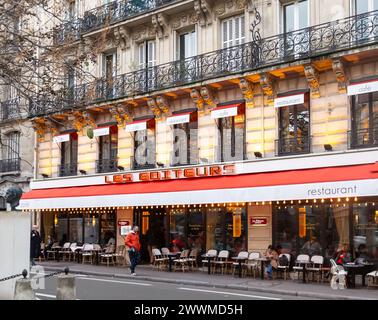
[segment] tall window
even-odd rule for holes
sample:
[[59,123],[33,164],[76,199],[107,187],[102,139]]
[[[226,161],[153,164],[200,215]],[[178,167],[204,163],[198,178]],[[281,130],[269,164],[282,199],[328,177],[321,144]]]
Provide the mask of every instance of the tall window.
[[173,153],[171,159],[173,166],[180,165],[197,164],[198,160],[198,142],[197,144],[198,136],[198,129],[197,112],[192,112],[189,116],[190,121],[185,123],[175,124],[173,126]]
[[73,21],[78,17],[79,13],[79,1],[81,0],[71,0],[67,3],[67,7],[66,18],[68,21]]
[[195,29],[184,33],[181,33],[178,37],[177,55],[178,59],[183,60],[190,57],[195,56],[197,53],[197,39]]
[[67,69],[66,77],[66,81],[67,99],[69,99],[69,100],[74,98],[74,90],[76,82],[75,79],[75,71],[74,67],[70,66]]
[[355,0],[355,6],[357,15],[358,14],[360,14],[372,11],[378,10],[378,0]]
[[6,135],[6,139],[3,148],[3,159],[17,159],[21,156],[19,155],[20,151],[20,132],[12,132]]
[[108,135],[100,136],[99,139],[99,159],[96,167],[98,173],[112,172],[117,170],[118,138],[118,126],[110,126],[110,132]]
[[133,168],[137,170],[142,169],[152,168],[156,167],[156,151],[155,124],[155,120],[147,121],[147,127],[145,130],[141,130],[135,131],[134,138],[134,151]]
[[301,1],[294,1],[288,4],[283,6],[284,26],[284,33],[286,33],[300,29],[305,28],[309,26],[309,0],[303,0]]
[[71,134],[70,136],[70,140],[61,143],[61,163],[59,171],[59,175],[62,176],[68,176],[75,175],[77,174],[77,170],[78,144],[77,134]]
[[114,83],[117,73],[117,56],[115,52],[110,53],[104,54],[103,59],[103,77],[105,81],[104,84],[105,88],[105,93],[107,98],[112,98],[115,96],[116,92],[116,88]]
[[375,146],[378,145],[378,92],[372,92],[374,93],[369,93],[352,96],[352,121],[351,125],[352,129],[351,136],[351,148]]
[[150,41],[145,41],[139,45],[138,50],[138,56],[139,68],[141,72],[140,78],[141,80],[139,85],[142,90],[154,88],[155,84],[154,75],[155,73],[153,68],[156,64],[156,44],[155,40],[148,40]]
[[284,107],[279,108],[279,137],[277,149],[279,155],[302,153],[306,153],[310,151],[310,118],[309,99],[309,95],[305,93],[305,102],[301,104]]

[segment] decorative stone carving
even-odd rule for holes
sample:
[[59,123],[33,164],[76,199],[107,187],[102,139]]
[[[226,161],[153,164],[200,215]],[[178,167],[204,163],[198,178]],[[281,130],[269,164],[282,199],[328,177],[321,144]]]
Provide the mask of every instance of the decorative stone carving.
[[158,107],[161,111],[164,114],[168,114],[170,110],[170,108],[168,100],[163,96],[157,96],[156,99],[156,103]]
[[203,100],[208,107],[210,107],[217,103],[216,102],[214,98],[213,92],[210,89],[206,87],[201,87],[200,91],[201,97],[202,95]]
[[115,119],[118,125],[122,127],[125,127],[126,123],[132,119],[129,109],[126,105],[118,104],[109,109],[109,111],[114,119]]
[[37,135],[37,138],[39,142],[40,142],[44,141],[45,135],[48,133],[52,133],[50,134],[55,135],[58,133],[58,129],[56,124],[49,119],[45,118],[37,118],[32,121],[32,125]]
[[252,1],[253,0],[226,0],[225,2],[221,1],[217,3],[214,9],[214,18],[221,17],[226,14],[235,13],[233,12],[245,10],[243,9],[248,8],[249,8]]
[[204,101],[199,91],[198,90],[193,88],[191,91],[190,96],[193,101],[196,105],[198,109],[199,110],[203,110],[205,102]]
[[153,98],[148,98],[147,103],[148,106],[151,110],[155,116],[156,118],[160,118],[162,113],[160,109],[157,105],[156,100]]
[[274,100],[274,96],[273,83],[271,78],[269,74],[265,73],[261,74],[260,75],[260,84],[262,88],[264,95],[266,95],[268,98],[268,102],[269,104],[273,104]]
[[134,31],[132,35],[132,39],[135,41],[142,41],[150,39],[150,38],[155,36],[156,34],[155,28],[151,27],[141,27]]
[[239,86],[242,93],[246,102],[251,103],[253,103],[254,94],[253,87],[252,83],[251,83],[245,78],[240,78],[239,81]]
[[167,17],[165,14],[161,13],[157,14],[152,16],[152,24],[159,38],[167,37],[168,35],[168,31],[167,33],[168,27]]
[[320,97],[319,82],[319,76],[317,70],[311,65],[306,65],[304,68],[305,75],[309,85],[310,89],[311,97],[314,98],[318,98]]
[[119,47],[123,50],[130,48],[130,42],[131,36],[130,29],[124,26],[120,26],[115,28],[114,31],[115,42],[116,46],[121,46]]
[[182,14],[177,17],[173,18],[172,22],[171,23],[172,28],[176,30],[177,29],[188,26],[194,24],[198,22],[198,17],[194,12],[189,14],[185,13]]
[[194,3],[194,9],[198,18],[200,26],[205,27],[203,26],[209,25],[213,22],[211,17],[212,13],[212,8],[209,0],[195,0]]
[[82,112],[82,114],[85,125],[92,127],[92,128],[96,127],[96,123],[95,119],[93,115],[90,111],[86,110]]
[[68,116],[68,123],[79,132],[82,132],[83,128],[87,125],[87,121],[85,117],[84,116],[82,111],[74,111],[73,113]]
[[335,73],[336,79],[338,83],[338,87],[339,93],[346,93],[347,91],[347,83],[346,85],[347,79],[345,73],[344,66],[342,60],[338,59],[334,60],[333,59],[332,65],[334,73]]

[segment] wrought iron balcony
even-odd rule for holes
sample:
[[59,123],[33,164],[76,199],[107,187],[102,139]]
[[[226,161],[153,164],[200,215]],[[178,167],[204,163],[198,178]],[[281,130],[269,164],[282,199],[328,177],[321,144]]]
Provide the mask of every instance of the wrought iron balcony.
[[59,177],[73,176],[77,175],[77,163],[69,163],[71,164],[67,164],[59,165],[58,168]]
[[179,0],[125,0],[121,1],[114,1],[87,11],[84,13],[84,17],[73,21],[69,21],[59,26],[56,31],[54,39],[56,43],[61,44],[67,41],[74,41],[79,39],[81,35],[131,18],[140,14],[144,14],[168,4],[181,1]]
[[373,147],[378,147],[378,126],[374,127],[349,131],[348,134],[348,145],[350,149],[368,148]]
[[100,159],[96,161],[96,173],[102,173],[115,172],[117,171],[118,161],[117,159]]
[[16,119],[20,117],[20,111],[19,106],[20,98],[18,97],[2,102],[1,101],[0,117],[1,121]]
[[0,172],[4,173],[7,172],[20,171],[20,165],[21,159],[19,158],[15,158],[11,159],[6,159],[0,160]]
[[310,153],[311,151],[311,137],[307,136],[303,136],[299,137],[299,136],[296,138],[281,138],[277,140],[276,141],[276,155],[279,156],[284,156]]
[[291,62],[301,59],[307,59],[341,51],[378,43],[378,11],[358,15],[263,39],[255,34],[252,42],[195,56],[184,60],[179,60],[156,66],[116,76],[110,81],[103,78],[75,87],[73,100],[68,100],[63,96],[55,96],[51,98],[36,98],[31,105],[30,116],[36,116],[51,113],[67,108],[77,107],[104,101],[120,99],[141,95],[164,89],[171,88],[230,75],[234,75],[257,70],[264,67],[269,67],[283,63]]

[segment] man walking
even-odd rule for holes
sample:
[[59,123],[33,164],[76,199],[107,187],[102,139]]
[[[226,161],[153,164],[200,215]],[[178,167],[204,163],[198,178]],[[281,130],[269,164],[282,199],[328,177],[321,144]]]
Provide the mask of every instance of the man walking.
[[131,275],[134,276],[136,275],[135,270],[137,264],[139,260],[139,252],[141,247],[138,233],[139,229],[138,226],[134,226],[132,231],[127,235],[125,241],[125,245],[129,247],[129,251],[128,249],[130,259],[131,265],[130,264]]

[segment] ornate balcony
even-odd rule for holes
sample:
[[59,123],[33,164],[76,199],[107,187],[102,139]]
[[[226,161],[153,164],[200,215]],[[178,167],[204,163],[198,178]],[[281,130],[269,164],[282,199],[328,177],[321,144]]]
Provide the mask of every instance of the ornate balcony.
[[73,176],[77,175],[77,163],[71,163],[69,164],[59,165],[58,168],[59,177]]
[[277,140],[276,141],[276,155],[279,156],[284,156],[302,154],[310,153],[311,149],[311,137],[307,136],[300,136],[302,137],[292,138],[281,138]]
[[369,148],[374,147],[378,147],[378,126],[373,127],[364,129],[354,130],[348,132],[348,145],[350,149]]
[[0,172],[3,173],[9,172],[20,171],[20,165],[21,159],[19,158],[15,158],[11,159],[6,159],[0,160]]
[[102,173],[115,172],[117,171],[118,161],[117,159],[101,159],[96,161],[96,173]]
[[74,41],[79,39],[81,35],[131,18],[141,14],[144,14],[174,2],[178,2],[181,0],[125,0],[121,1],[114,1],[105,5],[97,7],[91,10],[86,11],[83,18],[73,21],[69,21],[59,26],[56,31],[54,39],[56,44],[61,44],[67,41]]
[[66,108],[78,107],[95,103],[127,98],[150,93],[163,89],[172,88],[221,77],[255,71],[261,68],[274,66],[283,63],[293,62],[300,59],[307,59],[322,56],[339,51],[357,48],[378,43],[378,11],[358,15],[267,38],[261,40],[257,32],[253,32],[254,41],[240,45],[195,56],[184,60],[180,60],[120,75],[113,78],[111,83],[103,78],[75,87],[72,101],[63,96],[54,96],[54,98],[36,98],[31,105],[30,116],[38,116],[59,111]]
[[0,116],[0,120],[3,121],[9,120],[16,119],[20,117],[20,113],[19,106],[20,98],[18,97],[2,102],[1,101]]

